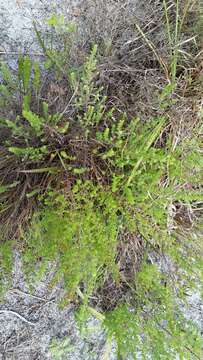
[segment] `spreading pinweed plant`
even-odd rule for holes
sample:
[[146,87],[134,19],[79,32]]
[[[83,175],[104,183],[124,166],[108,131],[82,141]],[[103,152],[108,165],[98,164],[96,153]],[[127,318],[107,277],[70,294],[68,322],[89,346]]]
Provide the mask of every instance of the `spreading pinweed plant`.
[[[2,82],[1,86],[2,102],[0,129],[1,134],[0,147],[1,154],[0,167],[1,178],[0,191],[1,206],[0,210],[1,226],[4,231],[0,260],[3,271],[10,270],[12,258],[11,250],[14,245],[22,251],[25,272],[31,274],[39,263],[40,274],[46,271],[46,265],[51,262],[57,264],[53,283],[63,279],[66,292],[65,302],[77,300],[81,301],[80,318],[86,319],[87,314],[94,314],[102,321],[109,339],[117,341],[119,356],[136,358],[136,352],[140,351],[145,359],[150,355],[155,359],[174,359],[178,353],[180,358],[201,358],[201,345],[196,329],[183,318],[177,304],[189,287],[195,286],[201,276],[202,250],[200,237],[196,236],[195,208],[201,203],[201,171],[202,167],[201,122],[197,120],[193,133],[175,143],[167,110],[172,104],[168,100],[174,87],[178,59],[177,55],[171,68],[171,88],[163,89],[162,96],[167,103],[162,116],[152,117],[146,123],[136,116],[130,116],[111,104],[107,90],[100,84],[97,63],[97,47],[93,46],[83,65],[78,70],[64,63],[67,46],[62,55],[56,50],[48,48],[36,27],[37,37],[45,53],[45,67],[52,71],[51,89],[56,91],[54,112],[53,99],[42,85],[42,71],[38,63],[27,57],[20,57],[16,79],[5,63],[1,67]],[[124,293],[112,311],[103,314],[94,309],[90,295],[96,296],[110,279],[115,288],[124,283],[128,296]],[[56,29],[57,34],[69,32],[63,18],[52,17],[48,24]],[[169,270],[160,269],[159,262],[153,261],[153,257],[169,259]],[[131,253],[128,249],[129,244],[121,243],[126,233],[131,241]],[[137,252],[138,266],[134,268],[132,252]],[[130,271],[122,267],[124,257],[128,266],[137,271]],[[177,42],[178,20],[176,20],[175,47]],[[194,236],[189,237],[189,232],[194,232]],[[138,244],[141,237],[141,250]]]

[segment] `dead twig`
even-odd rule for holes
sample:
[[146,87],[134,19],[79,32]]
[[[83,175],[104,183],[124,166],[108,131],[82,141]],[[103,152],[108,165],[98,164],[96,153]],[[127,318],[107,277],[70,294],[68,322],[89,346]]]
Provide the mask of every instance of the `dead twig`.
[[15,311],[7,310],[0,310],[0,314],[4,314],[8,315],[11,314],[17,317],[24,322],[32,326],[35,326],[36,324],[28,320],[16,312]]
[[167,65],[163,60],[162,58],[158,53],[154,44],[148,39],[146,35],[143,31],[138,24],[135,24],[136,27],[138,31],[142,36],[146,43],[149,47],[151,49],[160,65],[164,71],[165,74],[167,79],[169,82],[170,83],[169,73],[168,70]]
[[10,292],[19,294],[20,295],[31,297],[31,298],[39,300],[45,302],[50,301],[49,299],[43,298],[35,295],[29,294],[31,293],[24,292],[18,289],[11,289]]
[[[10,55],[19,56],[19,52],[15,51],[1,51],[0,49],[0,55],[6,55],[4,56]],[[34,52],[35,53],[31,52],[33,53],[27,52],[22,53],[25,55],[40,57],[44,56],[44,54],[39,52],[40,53]]]

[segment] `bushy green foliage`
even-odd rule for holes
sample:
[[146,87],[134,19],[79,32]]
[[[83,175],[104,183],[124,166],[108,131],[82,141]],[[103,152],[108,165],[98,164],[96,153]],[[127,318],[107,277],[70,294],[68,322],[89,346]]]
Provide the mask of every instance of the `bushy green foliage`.
[[[101,287],[110,275],[116,284],[124,280],[131,294],[127,303],[120,305],[110,313],[99,316],[110,339],[116,338],[119,356],[135,356],[137,350],[147,359],[150,353],[153,359],[174,359],[177,353],[181,358],[192,358],[194,352],[199,358],[201,345],[196,330],[182,319],[176,300],[183,297],[184,289],[195,284],[200,276],[201,264],[201,239],[197,237],[190,238],[177,220],[177,210],[181,206],[189,216],[192,208],[201,203],[201,171],[203,163],[200,136],[202,129],[196,126],[193,134],[175,144],[168,128],[168,116],[149,119],[145,124],[141,119],[128,116],[109,105],[105,90],[97,81],[97,46],[93,48],[82,67],[78,69],[64,67],[64,57],[56,50],[47,48],[37,28],[37,36],[46,56],[45,67],[53,72],[53,78],[59,88],[65,84],[65,90],[57,97],[65,101],[59,111],[53,111],[52,102],[40,93],[41,73],[39,64],[26,57],[20,57],[17,76],[13,76],[6,64],[2,64],[1,71],[3,81],[0,88],[3,108],[0,123],[2,158],[0,162],[1,181],[0,186],[0,211],[2,225],[6,228],[8,216],[17,221],[20,211],[35,200],[38,206],[28,218],[29,228],[23,229],[19,223],[20,235],[16,245],[22,242],[25,272],[36,271],[36,262],[40,267],[39,274],[45,273],[48,262],[57,262],[54,282],[64,279],[67,298],[73,301],[79,294],[83,303],[82,315],[86,312],[97,314],[91,307],[91,295]],[[120,240],[125,232],[142,237],[144,255],[140,271],[127,280],[119,267],[119,250]],[[152,252],[169,259],[176,269],[176,277],[148,261]],[[0,262],[3,269],[9,269],[11,264],[11,242],[3,241]],[[48,22],[60,35],[69,30],[63,17],[57,19],[54,15]],[[161,99],[165,102],[170,91],[166,89]],[[189,217],[187,221],[191,230],[195,221]],[[75,108],[68,112],[69,102]],[[11,175],[5,170],[8,162]]]
[[137,276],[136,283],[136,304],[128,306],[124,305],[120,306],[106,316],[104,323],[105,328],[109,337],[115,337],[118,348],[118,354],[125,357],[130,356],[136,359],[138,354],[142,354],[143,358],[162,359],[174,359],[178,355],[180,359],[201,358],[202,342],[197,330],[192,322],[186,321],[177,306],[175,293],[173,293],[173,288],[167,283],[164,275],[160,273],[156,265],[150,265],[145,263]]
[[119,220],[115,208],[111,199],[111,194],[108,198],[106,194],[100,195],[103,208],[102,213],[98,203],[98,208],[94,207],[95,195],[99,190],[86,183],[82,191],[77,189],[79,184],[73,188],[73,194],[75,194],[75,200],[72,204],[66,200],[63,195],[50,195],[50,199],[46,201],[47,205],[34,219],[28,239],[29,248],[25,253],[25,257],[28,264],[32,264],[34,259],[41,257],[45,260],[52,261],[58,260],[58,268],[56,274],[57,279],[63,276],[65,281],[68,293],[74,295],[81,283],[84,283],[85,291],[91,294],[94,288],[97,278],[101,275],[104,265],[110,272],[117,273],[115,261],[117,240],[118,224]]

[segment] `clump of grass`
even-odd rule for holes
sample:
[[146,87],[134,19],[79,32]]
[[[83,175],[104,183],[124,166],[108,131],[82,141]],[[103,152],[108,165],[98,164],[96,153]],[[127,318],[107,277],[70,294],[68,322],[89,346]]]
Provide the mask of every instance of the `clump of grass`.
[[[179,7],[177,2],[174,41],[170,66],[158,56],[160,71],[167,70],[168,83],[162,90],[159,99],[161,110],[157,116],[151,116],[146,122],[119,106],[121,98],[114,102],[112,91],[101,78],[98,48],[94,45],[79,68],[72,67],[70,62],[64,62],[70,51],[66,41],[64,51],[61,56],[57,49],[47,47],[36,26],[36,34],[45,54],[45,68],[49,69],[51,80],[43,80],[41,65],[27,57],[20,57],[16,77],[4,62],[1,66],[2,83],[0,88],[1,92],[0,150],[1,154],[0,217],[2,233],[1,267],[7,271],[11,265],[11,250],[13,245],[21,250],[26,271],[30,273],[38,262],[42,271],[50,261],[58,262],[54,282],[63,278],[66,292],[66,301],[81,301],[80,318],[84,320],[90,312],[102,321],[110,340],[116,338],[119,356],[134,356],[138,350],[146,357],[150,354],[155,358],[174,358],[178,353],[180,357],[187,351],[189,356],[200,357],[201,345],[196,331],[182,317],[177,305],[177,298],[182,299],[187,287],[195,286],[201,272],[202,258],[201,239],[196,236],[198,226],[196,211],[200,206],[202,185],[201,180],[202,157],[201,140],[201,114],[197,114],[193,131],[177,138],[180,125],[175,132],[171,118],[171,111],[176,104],[177,74],[179,59],[176,49],[179,29]],[[49,20],[49,25],[55,28],[57,35],[67,39],[71,31],[62,18],[54,17]],[[161,271],[155,261],[151,260],[153,256],[167,259],[172,266],[169,271]],[[158,53],[138,24],[139,32],[153,52]],[[169,22],[167,2],[164,6],[169,39],[172,35]],[[99,305],[106,314],[98,312],[94,307]],[[106,301],[110,292],[114,298]],[[93,293],[96,301],[90,300]]]

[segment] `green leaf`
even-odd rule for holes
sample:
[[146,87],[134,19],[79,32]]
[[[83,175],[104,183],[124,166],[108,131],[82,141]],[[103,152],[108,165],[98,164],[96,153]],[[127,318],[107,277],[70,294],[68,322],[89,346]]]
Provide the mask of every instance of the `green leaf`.
[[147,152],[150,148],[154,142],[160,134],[166,122],[165,118],[160,118],[159,120],[158,118],[158,123],[156,127],[152,130],[148,138],[143,144],[142,146],[142,150],[140,152],[140,156],[136,163],[137,164],[135,164],[130,176],[129,177],[127,183],[127,187],[130,185],[134,178],[139,167],[144,159],[144,157]]
[[23,170],[19,171],[22,173],[33,173],[37,174],[49,172],[52,173],[60,172],[60,169],[56,167],[47,167],[43,168],[39,168]]
[[29,94],[25,95],[24,95],[23,99],[23,103],[22,107],[24,111],[29,111],[30,109],[30,107],[31,95]]
[[26,57],[24,60],[23,77],[24,88],[26,92],[28,91],[30,84],[31,72],[31,68],[32,66],[31,61],[29,57]]
[[18,118],[17,117],[16,121],[6,120],[5,121],[6,126],[11,129],[13,135],[16,136],[21,136],[25,134],[25,132],[22,126],[18,125],[17,122]]
[[1,62],[0,72],[3,79],[7,84],[7,85],[12,86],[13,86],[14,81],[13,80],[13,76],[7,64],[3,62]]
[[110,149],[110,150],[106,152],[106,153],[102,155],[102,159],[107,159],[112,157],[116,154],[115,153],[114,149]]
[[134,196],[132,191],[129,187],[125,187],[125,188],[124,192],[127,200],[130,205],[133,205],[135,201]]
[[87,170],[87,168],[74,168],[73,171],[74,174],[79,174],[77,175],[84,174]]
[[64,159],[69,159],[69,157],[66,152],[67,151],[61,151],[60,154]]
[[31,192],[26,194],[26,196],[28,199],[36,195],[37,194],[38,194],[42,191],[40,190],[42,189],[38,188],[36,189]]
[[40,88],[40,69],[39,64],[40,63],[36,62],[34,64],[34,71],[33,86],[35,91],[38,92]]
[[42,103],[43,113],[44,118],[47,120],[49,115],[48,111],[49,107],[47,102],[43,101]]
[[0,194],[1,194],[9,190],[10,189],[11,189],[17,186],[20,182],[21,181],[16,181],[11,184],[5,185],[1,185],[0,188]]
[[36,132],[39,136],[42,132],[42,130],[44,123],[44,119],[39,117],[39,116],[35,114],[30,111],[28,111],[24,110],[23,113],[24,118],[28,121],[30,125]]
[[23,83],[24,92],[26,93],[29,89],[30,88],[31,72],[32,64],[30,59],[28,56],[24,57],[21,56],[19,59],[19,66],[18,70],[19,78]]
[[2,95],[7,99],[9,99],[11,96],[11,94],[7,86],[3,84],[0,84],[0,94]]

